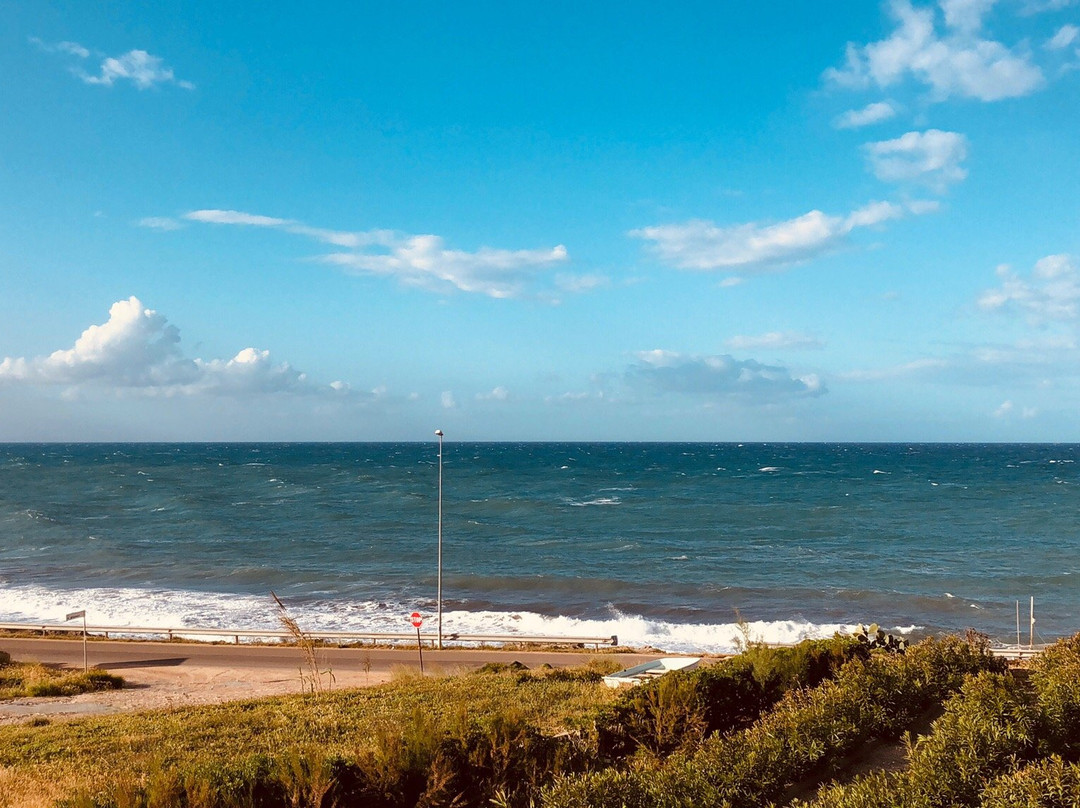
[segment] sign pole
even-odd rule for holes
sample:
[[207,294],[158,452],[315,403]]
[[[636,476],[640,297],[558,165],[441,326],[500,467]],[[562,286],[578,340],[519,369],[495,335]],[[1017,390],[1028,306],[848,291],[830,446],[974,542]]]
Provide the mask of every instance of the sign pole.
[[419,659],[420,671],[422,675],[424,672],[424,668],[422,652],[422,645],[420,631],[422,623],[422,616],[417,612],[413,612],[411,615],[411,619],[412,625],[416,628]]
[[68,613],[65,618],[65,622],[81,617],[83,625],[82,631],[83,641],[83,649],[84,673],[88,672],[87,655],[87,633],[86,614],[85,610],[81,610],[74,612]]

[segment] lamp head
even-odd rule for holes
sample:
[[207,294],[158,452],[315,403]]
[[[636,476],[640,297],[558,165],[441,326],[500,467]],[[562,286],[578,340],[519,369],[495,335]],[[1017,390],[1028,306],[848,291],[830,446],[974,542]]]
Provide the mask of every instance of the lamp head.
[[442,438],[444,434],[442,430],[441,429],[437,429],[436,431],[435,429],[435,435],[438,437]]

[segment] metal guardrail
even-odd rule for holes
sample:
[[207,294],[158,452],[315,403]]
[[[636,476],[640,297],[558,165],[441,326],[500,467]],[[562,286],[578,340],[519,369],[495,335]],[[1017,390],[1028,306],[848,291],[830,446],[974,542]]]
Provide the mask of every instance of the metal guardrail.
[[[284,631],[251,629],[178,627],[106,626],[86,625],[87,634],[102,635],[107,639],[112,636],[163,636],[169,639],[201,636],[231,638],[238,645],[241,637],[264,640],[291,640],[293,635]],[[473,634],[447,633],[443,632],[443,643],[507,643],[592,645],[598,649],[601,645],[618,646],[618,636],[597,637]],[[306,637],[319,640],[342,641],[350,640],[378,642],[415,642],[418,635],[414,632],[385,632],[319,631],[303,631]],[[7,631],[40,632],[43,636],[52,633],[82,633],[84,626],[61,623],[40,623],[0,622],[0,630]],[[419,634],[420,641],[438,645],[438,634]]]

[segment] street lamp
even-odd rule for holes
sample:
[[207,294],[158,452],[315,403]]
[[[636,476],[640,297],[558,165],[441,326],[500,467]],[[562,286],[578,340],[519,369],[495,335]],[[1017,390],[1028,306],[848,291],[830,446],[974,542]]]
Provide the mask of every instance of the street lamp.
[[441,651],[443,646],[442,601],[442,477],[443,443],[444,432],[440,429],[436,429],[435,434],[439,440],[438,461],[438,560],[437,583],[437,612],[438,634],[438,647]]

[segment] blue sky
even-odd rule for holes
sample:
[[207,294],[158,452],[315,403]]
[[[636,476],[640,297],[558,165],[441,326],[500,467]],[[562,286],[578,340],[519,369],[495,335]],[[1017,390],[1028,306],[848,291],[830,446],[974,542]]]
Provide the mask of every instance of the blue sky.
[[11,2],[0,15],[0,440],[428,440],[437,426],[452,440],[1080,440],[1080,2],[1076,0],[837,0],[831,3],[707,4],[327,4],[312,12],[291,4]]

